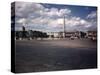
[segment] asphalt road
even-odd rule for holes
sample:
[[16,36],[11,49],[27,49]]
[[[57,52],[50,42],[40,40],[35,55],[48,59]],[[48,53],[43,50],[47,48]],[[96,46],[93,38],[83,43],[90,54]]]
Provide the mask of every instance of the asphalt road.
[[97,66],[97,46],[96,42],[89,40],[26,40],[18,41],[17,39],[16,44],[16,56],[15,60],[16,62],[15,69],[17,73],[30,72],[36,72],[49,71],[64,70],[68,70],[81,69],[96,68]]

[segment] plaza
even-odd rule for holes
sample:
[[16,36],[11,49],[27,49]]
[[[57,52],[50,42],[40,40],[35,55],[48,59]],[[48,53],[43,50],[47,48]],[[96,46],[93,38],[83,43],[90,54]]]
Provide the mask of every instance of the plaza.
[[15,60],[15,68],[16,72],[20,73],[27,72],[34,72],[51,71],[66,70],[81,69],[96,68],[97,66],[97,43],[98,42],[87,39],[78,39],[74,40],[64,39],[60,40],[62,39],[58,40],[16,40],[16,48],[15,53],[16,51]]

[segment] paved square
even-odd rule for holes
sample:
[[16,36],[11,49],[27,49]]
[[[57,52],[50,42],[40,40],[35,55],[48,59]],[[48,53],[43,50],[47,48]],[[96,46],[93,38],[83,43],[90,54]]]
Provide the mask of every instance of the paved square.
[[86,39],[80,40],[79,39],[73,40],[72,40],[65,39],[63,40],[16,40],[16,64],[15,66],[16,72],[22,73],[20,72],[31,72],[48,71],[64,70],[81,69],[92,68],[96,68],[97,66],[97,46],[96,42]]

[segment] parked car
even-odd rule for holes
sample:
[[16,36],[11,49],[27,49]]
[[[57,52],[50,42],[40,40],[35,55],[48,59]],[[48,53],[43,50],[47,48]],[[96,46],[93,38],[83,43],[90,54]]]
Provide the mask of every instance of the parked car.
[[74,36],[71,36],[70,39],[73,40],[75,39]]
[[96,41],[98,39],[95,37],[90,38],[94,41]]

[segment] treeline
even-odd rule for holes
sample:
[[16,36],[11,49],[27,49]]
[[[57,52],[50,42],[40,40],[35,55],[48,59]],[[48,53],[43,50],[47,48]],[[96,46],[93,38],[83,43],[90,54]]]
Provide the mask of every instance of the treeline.
[[27,31],[15,31],[15,33],[16,39],[23,38],[33,38],[31,39],[38,38],[47,38],[48,37],[47,33],[46,33],[39,31],[34,31],[31,30]]

